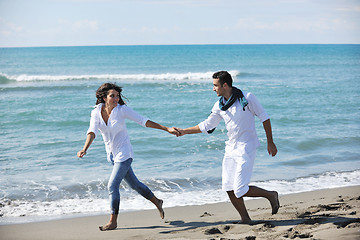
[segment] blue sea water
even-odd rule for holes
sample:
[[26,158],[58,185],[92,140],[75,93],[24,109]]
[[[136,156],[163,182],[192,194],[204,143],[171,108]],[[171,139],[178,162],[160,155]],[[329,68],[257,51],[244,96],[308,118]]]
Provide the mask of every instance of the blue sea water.
[[[122,86],[128,106],[152,120],[168,126],[188,127],[196,125],[207,117],[218,98],[212,90],[212,73],[219,70],[229,70],[233,77],[235,86],[255,94],[271,117],[274,139],[279,151],[277,156],[273,158],[267,155],[265,134],[260,122],[256,119],[256,126],[261,145],[258,151],[252,179],[252,184],[284,194],[360,184],[360,45],[178,45],[174,46],[124,46],[0,48],[0,224],[32,221],[77,215],[108,213],[109,207],[106,187],[112,166],[107,162],[104,145],[99,134],[84,159],[78,159],[75,154],[83,147],[92,109],[96,102],[95,91],[103,82],[115,82]],[[138,177],[152,189],[158,197],[164,199],[165,207],[222,202],[227,201],[227,196],[221,189],[221,162],[227,137],[223,121],[212,135],[198,134],[177,138],[162,131],[144,128],[128,120],[127,125],[135,153],[133,168]],[[121,211],[153,208],[154,207],[122,182],[121,189]]]

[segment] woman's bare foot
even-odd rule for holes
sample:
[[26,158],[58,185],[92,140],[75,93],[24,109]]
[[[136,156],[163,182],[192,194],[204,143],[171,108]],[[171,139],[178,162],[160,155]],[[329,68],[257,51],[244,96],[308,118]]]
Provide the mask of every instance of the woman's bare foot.
[[157,208],[159,210],[160,216],[163,220],[164,219],[165,215],[164,211],[162,207],[163,204],[163,200],[159,199],[155,196],[154,196],[150,199],[149,199]]
[[280,208],[280,205],[278,197],[278,193],[275,191],[272,192],[273,197],[270,199],[270,203],[272,208],[272,214],[276,214],[277,213],[279,208]]
[[103,226],[99,226],[100,231],[104,231],[113,230],[117,228],[117,224],[115,223],[108,223],[107,225]]
[[164,219],[165,215],[164,211],[162,207],[163,203],[163,200],[159,199],[158,204],[156,204],[157,209],[158,208],[160,215],[161,218]]

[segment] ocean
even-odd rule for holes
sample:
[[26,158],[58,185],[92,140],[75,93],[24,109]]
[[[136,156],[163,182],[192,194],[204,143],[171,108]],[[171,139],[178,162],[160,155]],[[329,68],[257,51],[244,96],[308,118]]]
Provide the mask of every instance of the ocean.
[[[109,214],[107,183],[112,167],[106,160],[106,154],[101,135],[97,137],[83,159],[78,159],[76,154],[83,147],[90,118],[90,113],[96,103],[95,91],[103,82],[114,82],[121,86],[128,106],[154,121],[167,126],[188,127],[193,126],[206,119],[218,98],[212,90],[212,73],[221,70],[227,70],[232,74],[235,86],[255,94],[271,118],[274,140],[278,149],[278,156],[269,157],[266,148],[266,137],[260,121],[256,118],[256,126],[261,145],[258,149],[252,179],[252,184],[285,194],[356,185],[360,184],[360,45],[172,45],[166,46],[115,46],[0,48],[0,224],[19,223],[88,215]],[[212,135],[198,134],[175,137],[163,131],[146,128],[127,120],[127,127],[135,153],[132,167],[137,177],[152,189],[156,196],[164,200],[164,207],[195,205],[228,201],[227,194],[221,190],[221,163],[227,138],[224,123],[220,124]],[[123,182],[121,188],[121,212],[155,208]]]

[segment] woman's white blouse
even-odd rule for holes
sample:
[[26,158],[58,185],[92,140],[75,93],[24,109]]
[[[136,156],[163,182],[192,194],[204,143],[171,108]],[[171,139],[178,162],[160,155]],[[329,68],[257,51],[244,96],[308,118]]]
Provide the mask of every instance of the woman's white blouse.
[[87,134],[93,132],[96,136],[99,129],[101,133],[104,141],[107,154],[107,160],[111,161],[110,157],[112,154],[114,162],[121,162],[133,157],[133,150],[131,145],[129,136],[126,128],[125,119],[129,119],[145,127],[146,123],[149,119],[140,115],[128,106],[118,104],[112,111],[106,124],[102,117],[101,112],[102,107],[104,103],[100,103],[92,110],[91,114],[90,125]]

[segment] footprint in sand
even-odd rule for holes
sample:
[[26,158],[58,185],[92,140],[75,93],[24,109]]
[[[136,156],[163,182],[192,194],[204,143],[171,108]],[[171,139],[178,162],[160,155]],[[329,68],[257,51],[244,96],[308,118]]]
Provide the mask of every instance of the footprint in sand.
[[217,228],[213,228],[205,230],[205,234],[209,235],[216,234],[222,234],[222,232]]
[[207,212],[203,212],[205,213],[203,214],[199,217],[203,217],[212,216],[213,214]]
[[291,229],[288,229],[288,233],[286,233],[283,237],[292,239],[297,238],[312,238],[310,237],[314,236],[309,233],[301,233],[293,228],[289,228]]
[[360,218],[355,218],[357,219],[352,219],[342,222],[336,222],[333,224],[337,225],[338,228],[344,228],[349,226],[350,224],[353,228],[353,226],[359,226],[360,224],[359,225],[360,221]]

